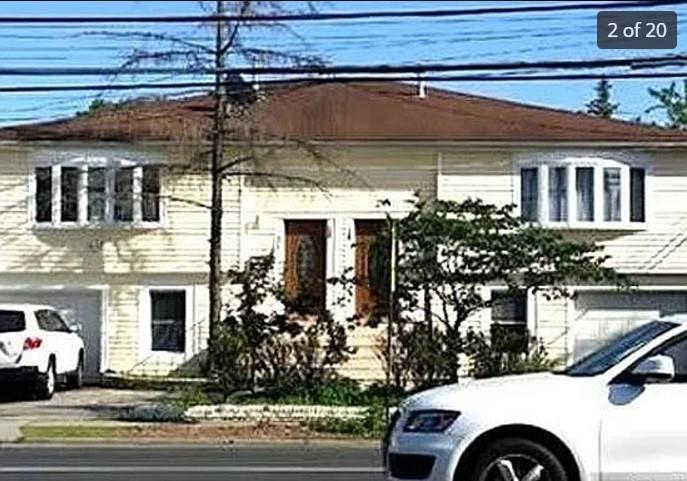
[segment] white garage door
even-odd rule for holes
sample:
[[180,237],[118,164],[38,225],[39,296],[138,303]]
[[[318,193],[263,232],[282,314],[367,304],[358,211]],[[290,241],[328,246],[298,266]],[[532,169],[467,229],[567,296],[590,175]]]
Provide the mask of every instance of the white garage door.
[[628,293],[608,292],[579,292],[575,303],[575,319],[572,326],[574,343],[573,356],[576,359],[595,349],[609,340],[622,334],[639,324],[647,322],[660,316],[681,313],[687,313],[687,292],[645,292]]
[[24,290],[13,292],[0,292],[0,302],[27,303],[46,304],[55,307],[65,318],[70,324],[75,322],[81,324],[83,329],[81,334],[84,340],[85,348],[85,381],[90,382],[96,382],[100,381],[101,329],[101,294],[96,291],[29,291]]

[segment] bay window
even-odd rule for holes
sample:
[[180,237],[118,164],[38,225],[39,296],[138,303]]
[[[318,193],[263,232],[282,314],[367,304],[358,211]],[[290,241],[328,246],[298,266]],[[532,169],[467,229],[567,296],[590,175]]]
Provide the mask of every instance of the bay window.
[[567,220],[567,169],[564,167],[553,167],[549,169],[549,221],[563,221]]
[[538,195],[539,184],[538,175],[538,169],[534,168],[523,168],[521,171],[521,182],[522,186],[521,193],[521,216],[524,221],[537,221],[539,216]]
[[32,208],[31,216],[36,225],[46,225],[54,227],[68,226],[127,225],[158,225],[161,221],[161,168],[155,165],[133,166],[117,164],[104,164],[95,162],[95,165],[38,166],[34,170],[32,180]]
[[62,167],[60,178],[60,207],[61,213],[60,218],[61,222],[76,222],[78,219],[78,212],[79,182],[80,172],[78,168],[74,167]]
[[594,169],[591,167],[576,167],[576,182],[577,214],[577,221],[594,221]]
[[641,168],[632,168],[630,171],[630,222],[645,222],[645,169]]
[[647,172],[645,168],[609,159],[584,157],[559,159],[548,162],[522,162],[519,169],[520,211],[521,219],[526,222],[535,222],[545,226],[571,228],[642,228],[647,220],[646,204],[647,190]]
[[103,222],[106,218],[106,202],[107,198],[106,187],[106,169],[98,167],[89,167],[88,172],[88,222]]
[[131,168],[122,168],[115,171],[115,183],[114,206],[114,220],[117,222],[131,222],[133,219],[133,193],[134,187],[133,183],[134,179],[134,170]]
[[621,176],[619,168],[604,168],[603,173],[604,199],[604,221],[621,221]]

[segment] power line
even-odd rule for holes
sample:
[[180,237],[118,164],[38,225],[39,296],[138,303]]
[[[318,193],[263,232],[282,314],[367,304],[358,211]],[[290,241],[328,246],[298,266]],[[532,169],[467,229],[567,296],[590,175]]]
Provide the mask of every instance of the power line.
[[686,0],[639,0],[633,1],[572,3],[568,4],[473,8],[469,9],[447,9],[350,12],[306,13],[247,16],[235,15],[132,16],[96,16],[92,17],[74,16],[52,17],[0,17],[0,24],[34,24],[113,23],[186,23],[225,22],[239,22],[246,23],[337,20],[347,20],[381,18],[431,18],[496,14],[551,12],[594,9],[596,10],[667,6],[685,4]]
[[385,64],[369,65],[342,65],[329,67],[320,65],[272,67],[243,67],[218,70],[211,68],[159,68],[155,67],[139,68],[63,67],[52,68],[46,67],[0,67],[0,76],[36,76],[40,77],[67,76],[148,75],[181,75],[185,74],[212,75],[219,73],[225,75],[287,75],[300,74],[323,75],[350,74],[420,74],[434,72],[489,71],[545,69],[563,70],[568,69],[591,69],[615,67],[628,67],[634,69],[655,67],[682,66],[687,64],[687,55],[668,55],[658,56],[580,60],[528,61],[488,63],[430,63],[406,65],[389,65]]
[[[512,82],[535,81],[585,80],[614,79],[647,79],[670,78],[687,78],[687,72],[648,72],[642,73],[605,73],[502,75],[498,76],[482,75],[465,75],[423,76],[422,80],[432,82]],[[0,93],[55,92],[78,91],[119,91],[128,90],[209,89],[214,86],[214,82],[171,82],[167,83],[101,84],[63,85],[43,85],[0,87]],[[419,80],[417,76],[405,75],[407,76],[351,76],[347,77],[315,78],[307,77],[283,79],[270,79],[254,82],[259,85],[285,85],[302,83],[309,84],[371,82],[414,82]],[[230,87],[235,84],[226,84]]]

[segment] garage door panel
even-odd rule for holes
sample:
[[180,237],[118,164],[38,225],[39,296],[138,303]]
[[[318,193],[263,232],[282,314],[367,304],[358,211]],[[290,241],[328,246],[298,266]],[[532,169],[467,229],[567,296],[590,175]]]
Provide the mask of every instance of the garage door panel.
[[82,327],[81,335],[85,345],[85,381],[90,382],[97,382],[100,378],[101,338],[101,293],[90,291],[69,292],[31,291],[22,291],[20,292],[0,292],[0,302],[43,304],[52,306],[60,312],[70,324],[79,323]]
[[621,335],[639,325],[661,316],[687,312],[687,292],[635,292],[629,293],[607,292],[580,292],[575,301],[575,309],[576,313],[573,323],[573,357],[577,359],[599,347],[612,339]]

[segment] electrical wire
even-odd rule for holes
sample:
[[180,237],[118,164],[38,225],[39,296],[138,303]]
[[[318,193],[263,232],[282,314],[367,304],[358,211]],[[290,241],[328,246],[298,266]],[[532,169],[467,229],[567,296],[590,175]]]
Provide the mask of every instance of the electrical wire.
[[497,7],[487,7],[463,9],[391,10],[386,11],[309,13],[246,16],[238,15],[191,15],[169,16],[94,16],[90,17],[76,16],[47,17],[25,16],[9,16],[0,17],[0,24],[67,24],[82,23],[86,24],[107,23],[187,23],[226,22],[256,23],[265,22],[320,21],[384,18],[432,18],[482,15],[554,12],[578,10],[592,10],[654,7],[686,4],[686,0],[635,0],[637,1],[597,2],[580,2],[564,4]]

